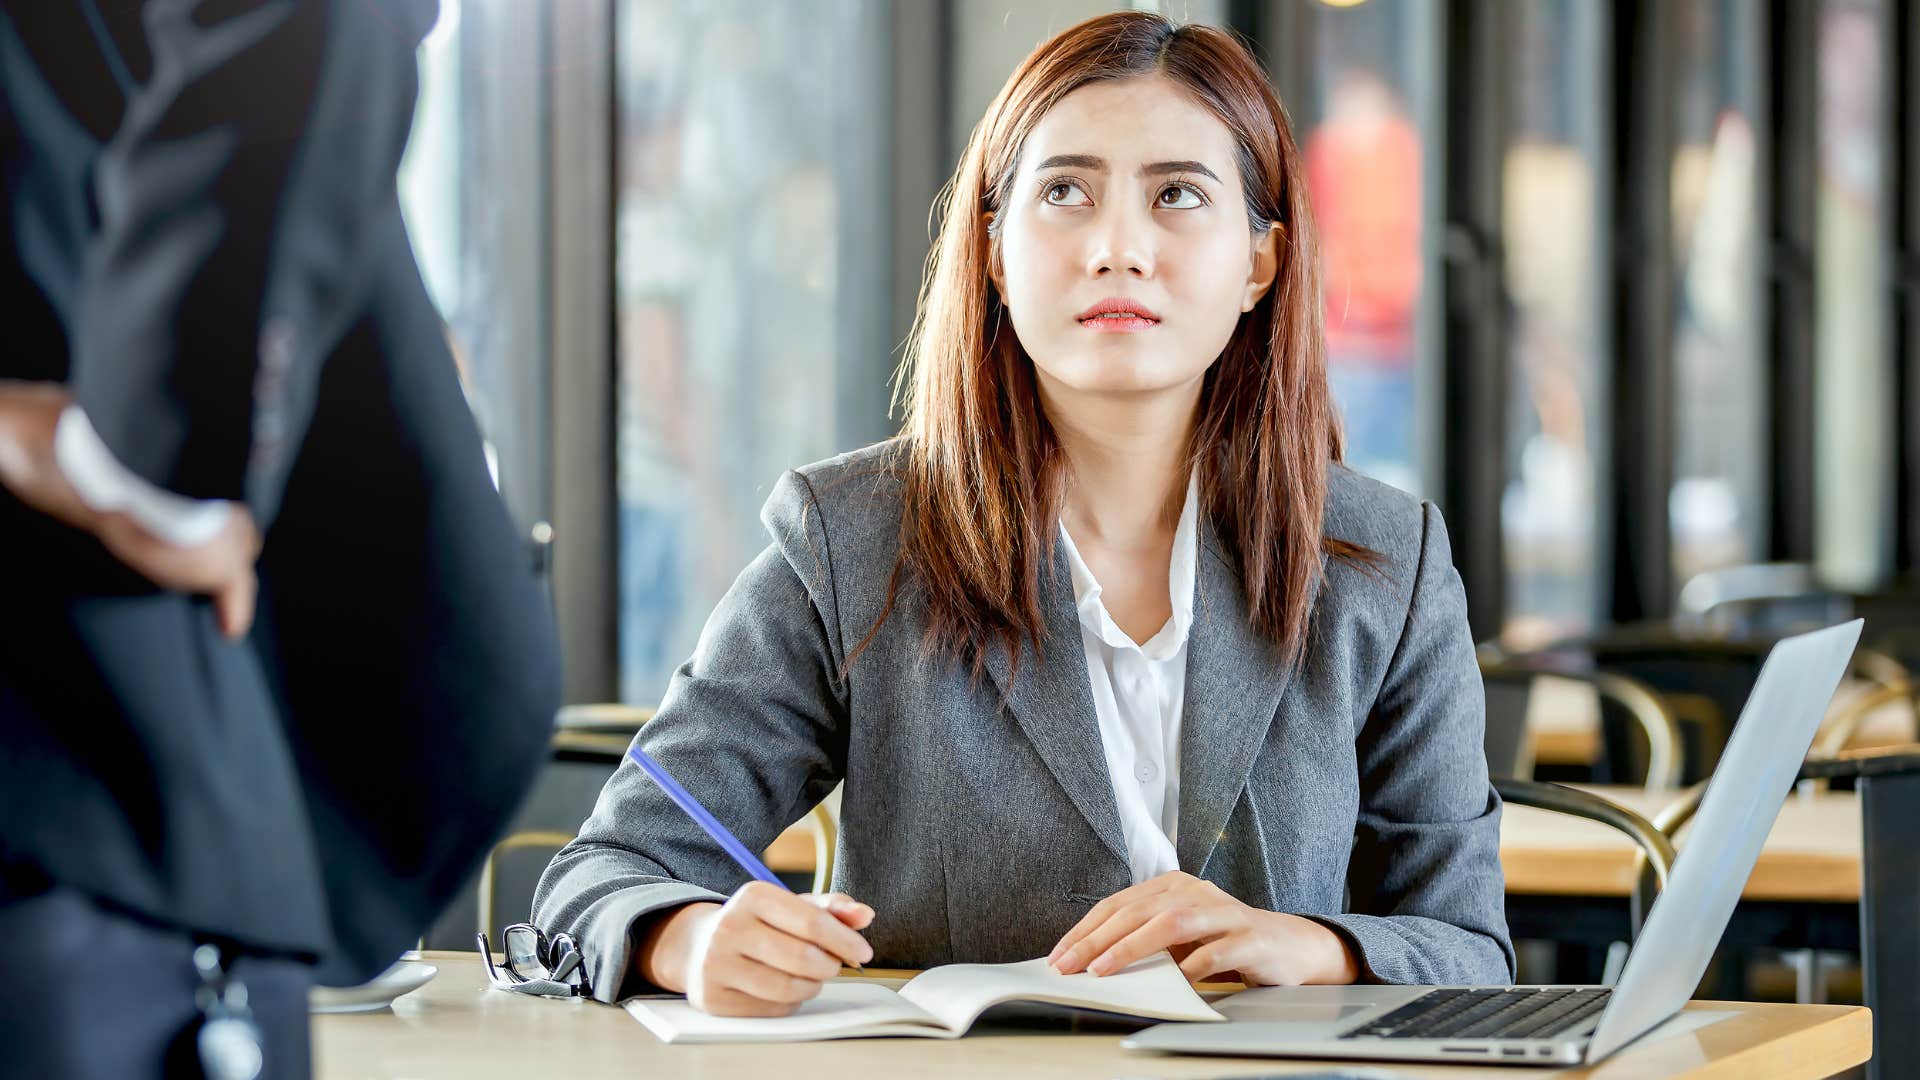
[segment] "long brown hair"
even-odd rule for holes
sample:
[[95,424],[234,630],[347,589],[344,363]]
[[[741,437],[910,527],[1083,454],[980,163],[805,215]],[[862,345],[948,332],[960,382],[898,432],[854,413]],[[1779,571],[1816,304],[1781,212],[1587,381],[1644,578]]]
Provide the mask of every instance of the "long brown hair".
[[976,127],[939,204],[944,218],[932,252],[896,392],[904,411],[902,546],[876,630],[891,612],[905,574],[926,594],[929,649],[957,657],[971,654],[977,674],[991,644],[1003,644],[1017,663],[1022,639],[1041,649],[1044,629],[1040,571],[1051,561],[1064,492],[1065,461],[1038,400],[1033,371],[987,275],[999,236],[985,218],[1005,204],[1025,139],[1040,118],[1067,94],[1088,83],[1158,74],[1170,79],[1219,117],[1234,135],[1251,230],[1281,226],[1280,263],[1273,288],[1239,322],[1224,352],[1206,373],[1190,449],[1204,509],[1238,565],[1252,625],[1292,663],[1302,654],[1325,555],[1366,562],[1371,552],[1322,535],[1327,467],[1343,450],[1325,376],[1319,260],[1300,159],[1285,112],[1256,59],[1233,35],[1206,26],[1180,26],[1155,13],[1117,12],[1083,21],[1042,44],[1017,68]]

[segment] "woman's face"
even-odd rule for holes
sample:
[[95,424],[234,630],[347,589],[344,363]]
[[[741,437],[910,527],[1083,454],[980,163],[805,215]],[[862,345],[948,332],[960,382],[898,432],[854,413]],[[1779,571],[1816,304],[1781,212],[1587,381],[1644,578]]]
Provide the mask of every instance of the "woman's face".
[[1063,98],[1036,124],[1023,148],[1012,187],[999,216],[1000,246],[991,275],[1044,390],[1106,395],[1138,395],[1194,386],[1227,345],[1238,320],[1270,288],[1277,264],[1277,229],[1257,236],[1250,231],[1233,136],[1225,124],[1168,79],[1158,75],[1085,85]]

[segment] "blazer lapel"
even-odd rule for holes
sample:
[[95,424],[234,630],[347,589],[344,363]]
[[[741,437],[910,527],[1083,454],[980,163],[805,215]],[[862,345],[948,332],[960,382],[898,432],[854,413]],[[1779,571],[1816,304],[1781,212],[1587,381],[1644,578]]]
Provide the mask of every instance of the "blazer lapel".
[[1011,670],[1005,648],[989,646],[987,666],[1015,719],[1063,790],[1106,846],[1126,865],[1128,854],[1110,781],[1089,680],[1065,552],[1056,543],[1051,570],[1041,583],[1046,629],[1044,658],[1037,658],[1031,643],[1023,642],[1017,675]]
[[1293,667],[1284,663],[1278,649],[1257,633],[1249,623],[1247,605],[1234,560],[1224,550],[1210,524],[1203,519],[1196,569],[1195,610],[1190,632],[1181,743],[1181,785],[1176,847],[1181,870],[1198,877],[1224,834],[1225,825],[1247,782],[1251,767],[1285,698]]

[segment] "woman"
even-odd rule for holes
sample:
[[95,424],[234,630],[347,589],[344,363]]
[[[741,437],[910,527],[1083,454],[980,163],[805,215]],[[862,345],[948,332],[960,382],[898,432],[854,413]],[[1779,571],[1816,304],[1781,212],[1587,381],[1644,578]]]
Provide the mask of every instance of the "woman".
[[552,860],[536,897],[536,920],[584,941],[591,981],[603,1000],[660,985],[720,1014],[784,1015],[847,962],[907,967],[1048,957],[1061,971],[1106,973],[1168,948],[1192,978],[1231,972],[1251,982],[1506,982],[1513,974],[1497,853],[1499,805],[1484,768],[1480,682],[1444,529],[1433,507],[1341,468],[1322,352],[1317,260],[1297,149],[1257,61],[1227,34],[1139,12],[1090,19],[1043,44],[1019,67],[975,131],[952,183],[905,372],[907,421],[901,438],[786,475],[762,512],[774,542],[736,580],[642,736],[644,746],[751,846],[761,847],[844,779],[835,895],[802,898],[750,883],[629,763],[611,779],[579,837]]

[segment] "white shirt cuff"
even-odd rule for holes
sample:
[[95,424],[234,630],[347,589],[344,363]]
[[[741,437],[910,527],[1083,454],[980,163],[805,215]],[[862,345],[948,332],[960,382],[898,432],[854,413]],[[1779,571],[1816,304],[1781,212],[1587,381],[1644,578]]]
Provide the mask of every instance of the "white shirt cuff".
[[125,512],[140,526],[167,543],[184,547],[198,546],[212,540],[227,523],[232,504],[226,500],[202,500],[185,497],[157,487],[127,469],[105,444],[79,405],[67,405],[57,422],[54,439],[54,460],[84,502],[100,513]]

